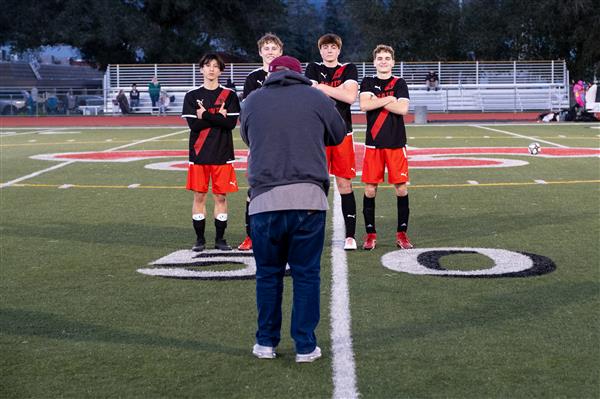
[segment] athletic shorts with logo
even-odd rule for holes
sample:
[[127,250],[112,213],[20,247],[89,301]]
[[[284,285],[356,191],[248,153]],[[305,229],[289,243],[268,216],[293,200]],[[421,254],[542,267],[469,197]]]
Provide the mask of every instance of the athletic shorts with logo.
[[408,166],[408,162],[405,147],[399,148],[376,148],[366,147],[363,164],[361,181],[365,183],[374,184],[382,183],[384,180],[385,169],[387,168],[388,174],[388,183],[393,184],[401,184],[409,181]]
[[349,133],[339,145],[335,146],[327,146],[326,149],[327,162],[330,174],[347,179],[351,179],[356,176],[355,157],[353,137],[353,133]]
[[235,171],[231,163],[222,165],[212,165],[188,164],[188,171],[186,189],[191,190],[196,192],[207,193],[209,186],[209,182],[212,181],[212,192],[215,194],[223,194],[237,192],[238,188]]

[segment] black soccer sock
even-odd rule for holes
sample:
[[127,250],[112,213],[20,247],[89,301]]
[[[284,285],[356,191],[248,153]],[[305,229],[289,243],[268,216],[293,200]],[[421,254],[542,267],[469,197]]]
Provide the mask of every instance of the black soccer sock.
[[342,211],[345,223],[346,237],[354,237],[356,228],[356,203],[355,198],[353,192],[346,194],[341,194],[341,203]]
[[223,239],[226,227],[227,227],[227,220],[221,220],[215,219],[216,236],[215,241],[217,241]]
[[204,236],[205,230],[205,220],[206,219],[198,220],[193,219],[193,227],[195,231],[196,235],[198,241],[200,241],[204,242],[205,240]]
[[397,232],[406,232],[408,227],[409,215],[409,203],[408,194],[405,196],[397,197],[397,211],[398,217]]
[[375,198],[370,198],[365,195],[363,198],[363,212],[365,224],[366,232],[369,234],[376,233],[375,224]]

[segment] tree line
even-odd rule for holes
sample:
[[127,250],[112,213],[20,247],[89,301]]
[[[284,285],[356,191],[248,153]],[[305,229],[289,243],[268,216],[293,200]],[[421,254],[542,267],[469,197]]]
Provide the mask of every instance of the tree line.
[[566,59],[572,77],[590,80],[600,74],[600,10],[596,0],[441,0],[312,0],[98,0],[87,2],[76,0],[4,0],[0,17],[0,44],[11,45],[17,52],[47,45],[67,44],[79,49],[85,59],[103,68],[110,63],[194,63],[206,51],[220,51],[233,62],[258,62],[256,40],[266,32],[276,33],[285,43],[285,53],[306,61],[318,59],[317,38],[324,33],[333,32],[343,37],[342,59],[361,61],[371,59],[371,51],[377,43],[385,43],[395,48],[397,60],[408,61],[521,60]]

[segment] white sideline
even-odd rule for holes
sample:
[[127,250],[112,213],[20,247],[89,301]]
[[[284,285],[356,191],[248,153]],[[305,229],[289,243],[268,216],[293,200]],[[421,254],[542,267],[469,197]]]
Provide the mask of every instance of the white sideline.
[[352,345],[350,303],[349,298],[347,256],[343,248],[345,232],[344,220],[341,210],[341,198],[337,186],[334,182],[333,221],[333,231],[331,256],[332,260],[332,281],[330,309],[331,328],[333,395],[333,399],[345,399],[358,398],[359,394],[357,389],[354,356]]
[[[78,161],[68,161],[53,166],[15,179],[4,183],[0,184],[0,189],[7,187],[20,182],[40,175],[47,172],[58,169],[76,162]],[[189,132],[189,128],[172,133],[138,141],[105,150],[102,152],[109,152],[114,151],[132,146],[151,141],[167,137],[185,132]]]
[[10,137],[23,135],[36,134],[42,134],[42,133],[54,130],[59,130],[57,129],[37,129],[39,130],[35,130],[23,132],[10,132],[10,134],[0,133],[0,137]]
[[566,148],[570,148],[567,146],[563,145],[552,142],[545,140],[528,136],[523,135],[507,131],[488,127],[479,125],[471,125],[474,127],[502,133],[517,137],[523,138],[552,145],[557,147]]

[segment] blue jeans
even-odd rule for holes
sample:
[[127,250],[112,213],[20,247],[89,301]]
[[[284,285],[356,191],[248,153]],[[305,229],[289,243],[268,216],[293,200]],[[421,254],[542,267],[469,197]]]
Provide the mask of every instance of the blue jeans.
[[256,333],[256,341],[259,345],[275,347],[279,344],[282,318],[281,307],[286,262],[290,266],[293,283],[293,302],[291,322],[291,335],[295,342],[296,352],[300,354],[310,353],[315,349],[317,341],[314,331],[320,320],[320,260],[323,247],[326,216],[326,211],[288,210],[260,213],[251,216],[250,221],[254,255],[256,262],[256,295],[258,314],[258,329]]

